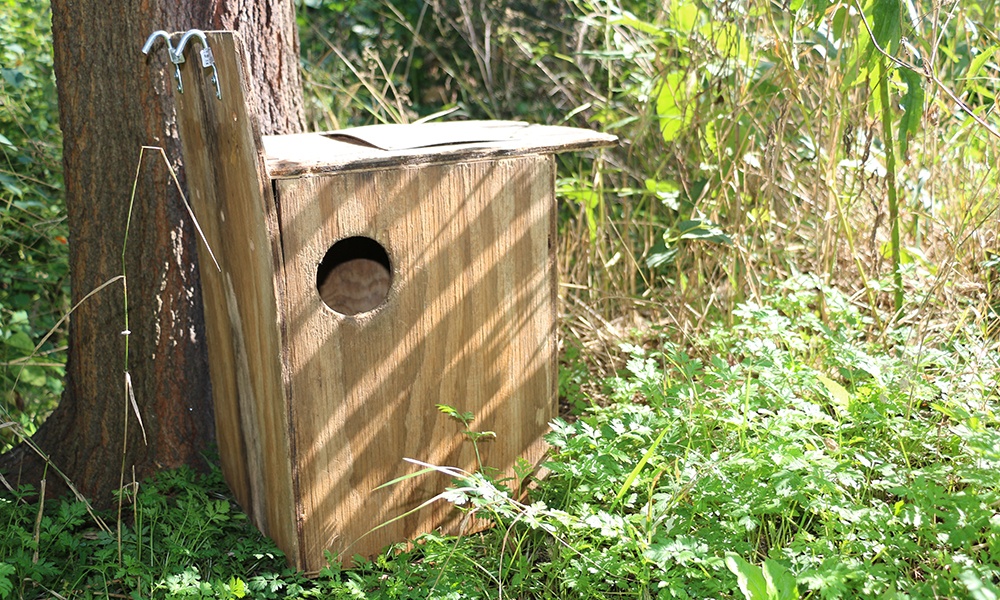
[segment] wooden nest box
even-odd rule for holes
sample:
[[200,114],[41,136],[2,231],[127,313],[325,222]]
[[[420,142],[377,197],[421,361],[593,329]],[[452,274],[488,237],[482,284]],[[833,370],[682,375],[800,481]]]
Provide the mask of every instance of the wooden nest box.
[[439,494],[452,482],[436,472],[380,487],[419,468],[404,458],[474,471],[476,456],[461,423],[437,410],[439,404],[474,414],[473,431],[494,431],[497,438],[479,443],[483,463],[510,478],[519,457],[536,464],[544,454],[543,436],[556,407],[555,153],[611,145],[615,137],[575,129],[506,122],[475,122],[367,127],[337,132],[262,137],[246,102],[251,90],[238,37],[232,32],[197,33],[214,55],[214,64],[175,60],[185,89],[176,98],[185,174],[195,214],[221,270],[202,247],[199,251],[219,450],[224,474],[237,499],[258,527],[278,544],[294,567],[313,573],[326,564],[325,550],[347,563],[356,554],[371,557],[387,545],[439,528],[455,534],[459,525],[454,509],[443,500],[393,521]]

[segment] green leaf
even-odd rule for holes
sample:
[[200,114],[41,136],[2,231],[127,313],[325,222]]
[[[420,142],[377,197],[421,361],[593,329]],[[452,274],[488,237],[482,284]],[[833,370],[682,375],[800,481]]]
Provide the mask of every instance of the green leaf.
[[924,99],[923,78],[917,73],[911,70],[903,68],[898,71],[907,86],[907,91],[902,100],[904,112],[899,125],[898,137],[901,154],[905,158],[908,151],[908,140],[918,132],[924,110]]
[[891,54],[896,54],[901,40],[902,22],[902,6],[900,0],[875,0],[872,12],[872,20],[871,27],[876,41],[882,49]]
[[13,348],[24,351],[27,354],[31,354],[34,350],[34,344],[28,335],[23,332],[15,332],[3,342]]
[[996,600],[1000,599],[1000,589],[987,578],[985,579],[973,570],[968,568],[959,573],[959,578],[969,592],[969,597],[975,600]]
[[0,134],[0,144],[2,144],[11,147],[11,148],[16,150],[16,146],[5,136],[2,134]]
[[18,181],[17,179],[3,173],[0,173],[0,185],[9,192],[15,196],[22,197],[24,193],[22,189],[17,185]]
[[5,600],[10,597],[14,589],[14,585],[10,578],[11,576],[15,575],[17,570],[14,566],[0,561],[0,599]]
[[768,593],[768,585],[761,568],[749,563],[741,557],[733,553],[727,553],[725,559],[726,567],[737,576],[738,585],[746,600],[772,600]]
[[247,592],[245,584],[241,578],[232,577],[231,578],[228,584],[231,597],[242,598],[246,596]]
[[659,445],[670,428],[665,427],[645,452],[639,461],[627,477],[614,499],[615,503],[619,502],[629,490],[641,471],[655,452]]
[[34,387],[41,387],[45,385],[47,381],[46,372],[42,367],[36,366],[25,366],[19,373],[19,382]]
[[698,14],[698,6],[693,2],[686,0],[681,0],[672,4],[669,10],[670,26],[677,31],[682,32],[691,32],[694,28],[697,22]]
[[985,65],[994,55],[999,48],[1000,50],[1000,45],[993,45],[982,51],[971,62],[965,77],[966,82],[970,82],[978,77],[980,72]]
[[646,265],[652,269],[656,269],[673,263],[678,252],[677,247],[667,247],[665,243],[660,242],[654,245],[646,259]]
[[459,421],[468,426],[474,419],[473,413],[468,411],[463,413],[450,406],[442,404],[435,404],[436,408],[442,413],[449,417]]
[[678,232],[677,239],[682,240],[698,240],[730,246],[733,244],[732,239],[720,228],[708,220],[700,219],[691,219],[680,222],[677,226]]
[[713,40],[716,47],[720,54],[730,61],[737,61],[741,64],[746,65],[751,63],[750,44],[734,23],[710,23],[702,27],[702,34]]
[[676,139],[683,130],[690,125],[694,117],[694,108],[690,100],[690,84],[685,72],[674,71],[665,75],[658,85],[656,96],[656,111],[664,141],[669,143]]
[[847,409],[850,403],[850,394],[842,385],[821,374],[816,377],[827,390],[834,402],[835,408],[839,411]]
[[763,575],[766,582],[769,599],[780,600],[797,600],[799,596],[795,577],[789,570],[779,563],[770,559],[766,559],[763,565]]
[[673,210],[679,210],[680,206],[679,200],[681,192],[681,188],[675,183],[668,181],[658,181],[654,179],[645,179],[645,186],[646,190],[653,193],[663,202],[664,206]]

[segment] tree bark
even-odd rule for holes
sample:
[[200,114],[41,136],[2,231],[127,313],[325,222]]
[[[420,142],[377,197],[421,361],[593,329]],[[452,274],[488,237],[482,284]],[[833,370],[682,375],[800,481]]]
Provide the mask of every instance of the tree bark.
[[[173,101],[173,67],[160,40],[147,57],[139,50],[153,30],[236,29],[243,34],[257,91],[257,111],[264,134],[301,132],[304,122],[298,64],[298,40],[291,0],[149,0],[52,0],[54,58],[64,150],[65,189],[70,238],[70,261],[73,304],[83,301],[70,318],[66,389],[59,405],[32,439],[52,464],[68,476],[74,486],[98,506],[110,505],[123,473],[125,482],[142,479],[158,470],[183,465],[204,465],[204,453],[215,439],[196,248],[200,242],[159,152],[147,151],[139,165],[141,146],[160,146],[184,183]],[[46,472],[46,460],[23,444],[0,458],[0,470],[10,482],[38,484]],[[138,418],[126,393],[126,342],[128,346],[127,366],[135,396]],[[137,167],[139,171],[126,242],[126,228]],[[84,300],[94,290],[124,272],[125,277]],[[49,472],[47,489],[59,483]],[[126,328],[125,291],[127,287],[127,336],[122,333]]]

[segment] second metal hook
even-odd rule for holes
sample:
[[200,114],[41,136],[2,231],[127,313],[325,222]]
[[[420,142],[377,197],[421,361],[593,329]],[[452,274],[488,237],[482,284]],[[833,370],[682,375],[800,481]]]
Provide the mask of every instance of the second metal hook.
[[195,37],[202,43],[202,49],[199,54],[201,59],[201,66],[204,68],[211,68],[213,72],[211,79],[216,86],[217,94],[217,98],[221,100],[221,87],[215,62],[213,53],[207,42],[206,36],[203,31],[196,29],[191,29],[182,36],[177,47],[176,52],[182,55],[184,49],[191,38]]
[[176,48],[172,44],[170,34],[163,30],[154,31],[147,39],[142,49],[143,53],[148,55],[157,39],[163,37],[167,46],[169,57],[175,68],[175,75],[179,92],[183,93],[183,85],[179,65],[185,62],[183,54],[185,47],[193,36],[202,43],[202,49],[199,54],[202,68],[212,68],[211,80],[215,85],[217,98],[221,100],[221,86],[212,50],[209,46],[204,32],[197,29],[192,29],[183,34]]

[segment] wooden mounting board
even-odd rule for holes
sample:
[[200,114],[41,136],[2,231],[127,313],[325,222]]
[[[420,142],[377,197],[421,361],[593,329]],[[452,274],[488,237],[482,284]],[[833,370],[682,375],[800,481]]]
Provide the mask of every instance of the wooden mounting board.
[[295,528],[294,465],[288,430],[288,407],[282,349],[282,316],[277,308],[283,282],[276,208],[270,180],[265,175],[257,121],[246,105],[249,86],[240,41],[234,32],[205,32],[215,56],[223,98],[218,99],[209,72],[194,59],[181,64],[184,93],[175,93],[185,176],[193,209],[222,271],[218,270],[203,247],[198,248],[217,435],[223,472],[237,500],[259,528],[273,538],[290,557],[297,554],[299,536]]

